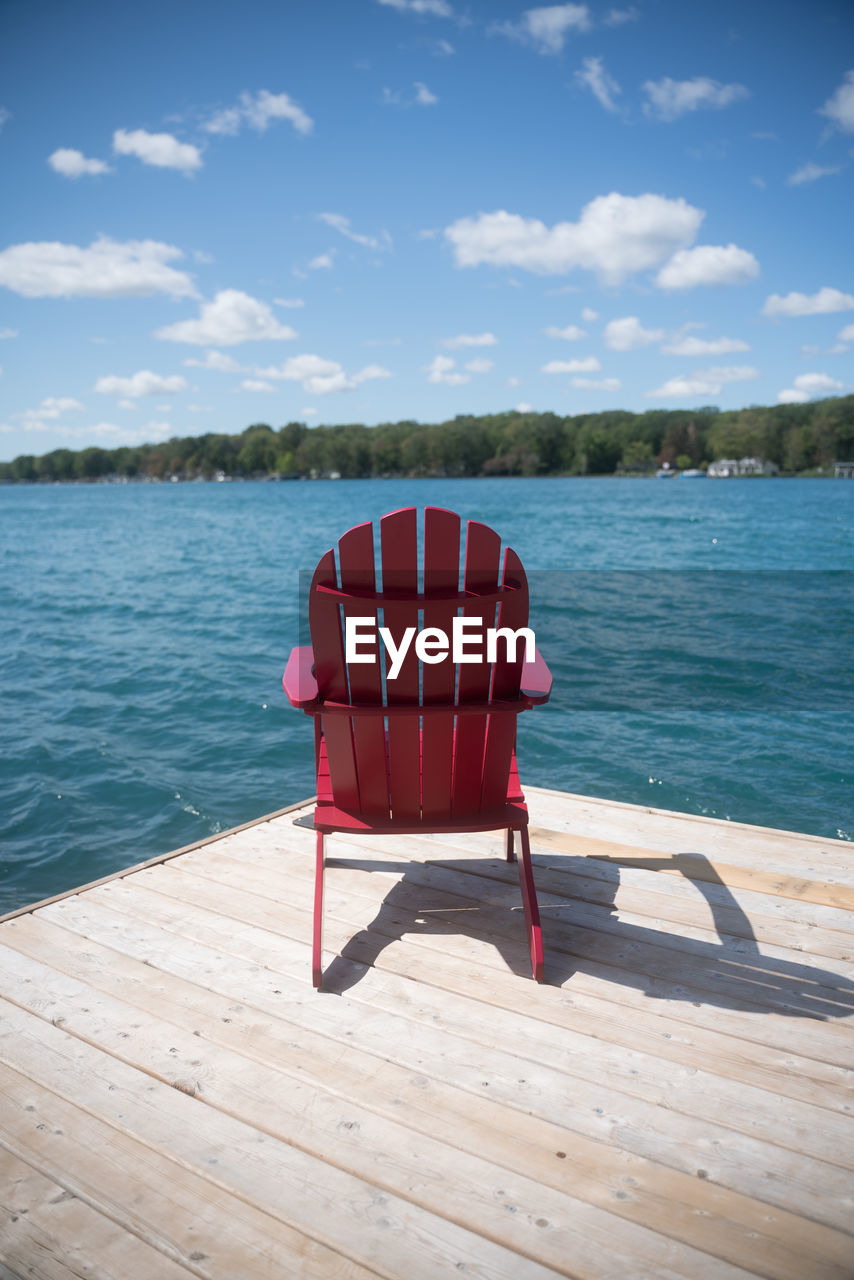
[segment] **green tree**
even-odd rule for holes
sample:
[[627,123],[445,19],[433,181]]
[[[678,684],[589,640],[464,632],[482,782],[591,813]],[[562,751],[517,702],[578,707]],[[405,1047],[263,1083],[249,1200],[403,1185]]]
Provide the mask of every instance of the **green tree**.
[[624,447],[622,457],[622,464],[623,470],[644,472],[652,469],[654,462],[653,448],[647,440],[634,440]]

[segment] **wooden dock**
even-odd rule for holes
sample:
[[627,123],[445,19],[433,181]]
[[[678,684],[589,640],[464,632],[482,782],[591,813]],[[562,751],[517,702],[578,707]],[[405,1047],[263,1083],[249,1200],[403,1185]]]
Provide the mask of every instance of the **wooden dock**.
[[202,1280],[436,1280],[459,1275],[485,1280],[673,1280],[737,1280],[850,1280],[854,1275],[854,962],[854,863],[850,844],[527,788],[546,951],[546,984],[529,979],[516,869],[502,861],[500,835],[330,838],[325,937],[326,991],[311,989],[309,960],[314,835],[296,822],[311,806],[282,812],[0,921],[0,1279]]

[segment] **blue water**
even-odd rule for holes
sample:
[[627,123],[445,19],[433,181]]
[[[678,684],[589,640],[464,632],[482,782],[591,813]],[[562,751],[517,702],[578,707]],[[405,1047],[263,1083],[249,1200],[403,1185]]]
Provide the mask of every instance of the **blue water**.
[[313,793],[311,725],[285,702],[280,679],[286,655],[299,636],[297,580],[348,526],[404,505],[442,504],[491,524],[512,544],[531,573],[533,627],[557,679],[552,703],[520,718],[519,755],[523,781],[625,801],[850,839],[854,833],[854,693],[849,673],[854,635],[854,484],[819,480],[667,481],[556,478],[440,481],[365,481],[0,488],[0,750],[2,754],[0,912],[63,890],[306,797]]

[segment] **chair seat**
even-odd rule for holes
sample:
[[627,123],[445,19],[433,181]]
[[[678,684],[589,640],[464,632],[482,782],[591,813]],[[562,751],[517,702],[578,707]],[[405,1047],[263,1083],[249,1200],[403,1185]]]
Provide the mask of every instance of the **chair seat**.
[[442,819],[431,818],[428,824],[411,818],[396,821],[386,813],[374,815],[352,812],[339,808],[334,802],[328,765],[325,740],[321,738],[319,762],[317,772],[317,802],[314,814],[314,828],[321,832],[411,834],[430,832],[468,832],[507,829],[520,830],[528,825],[528,813],[518,775],[515,750],[512,755],[505,804],[491,809]]

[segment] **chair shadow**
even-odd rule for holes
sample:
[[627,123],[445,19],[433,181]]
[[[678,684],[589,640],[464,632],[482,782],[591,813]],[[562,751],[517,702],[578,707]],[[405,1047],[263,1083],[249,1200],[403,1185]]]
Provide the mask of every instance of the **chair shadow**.
[[[540,897],[547,985],[562,987],[581,972],[641,991],[649,998],[825,1020],[854,1014],[854,981],[813,964],[785,960],[762,953],[749,919],[704,854],[682,853],[659,859],[638,859],[633,865],[682,873],[707,902],[717,943],[679,935],[678,924],[657,929],[609,919],[614,911],[620,866],[632,866],[634,860],[595,859],[596,879],[590,879],[591,859],[542,852],[533,859]],[[327,857],[327,889],[334,888],[335,866],[400,874],[373,919],[349,941],[324,972],[323,991],[340,994],[356,984],[386,948],[406,937],[468,937],[493,944],[511,972],[531,977],[516,867],[499,858],[482,859],[470,906],[455,908],[442,901],[455,887],[441,885],[443,869],[472,874],[471,860],[441,858],[420,863]],[[559,872],[560,901],[555,901],[555,872]],[[429,953],[425,953],[425,968],[429,970]]]

